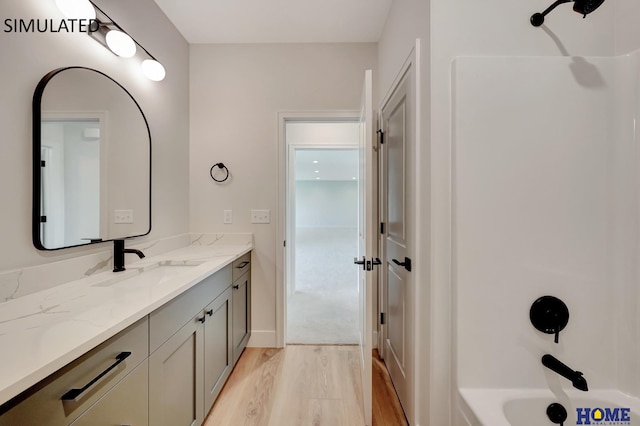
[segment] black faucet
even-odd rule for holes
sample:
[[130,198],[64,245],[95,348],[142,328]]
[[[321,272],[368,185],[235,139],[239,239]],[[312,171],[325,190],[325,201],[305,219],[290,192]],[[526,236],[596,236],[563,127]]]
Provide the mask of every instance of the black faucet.
[[133,253],[139,256],[139,258],[144,258],[145,256],[140,250],[134,249],[125,249],[124,239],[115,239],[114,242],[114,253],[113,260],[114,267],[113,272],[118,272],[125,271],[125,253]]
[[573,370],[550,354],[545,354],[542,358],[542,364],[546,367],[566,378],[572,382],[573,386],[577,389],[584,391],[588,391],[587,383],[584,377],[582,372]]

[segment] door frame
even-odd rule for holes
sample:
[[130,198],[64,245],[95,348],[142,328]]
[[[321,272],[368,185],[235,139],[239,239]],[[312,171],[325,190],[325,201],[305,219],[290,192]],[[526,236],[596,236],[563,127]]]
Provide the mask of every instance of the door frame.
[[[285,241],[290,236],[287,227],[287,216],[290,200],[287,193],[290,174],[288,169],[289,159],[289,151],[286,140],[286,122],[359,122],[360,110],[326,110],[324,111],[284,111],[278,113],[278,159],[277,163],[278,173],[277,205],[276,244],[275,250],[276,254],[276,347],[281,348],[286,346],[286,324],[288,283],[287,278],[292,263],[290,247],[285,247]],[[335,145],[336,149],[341,146]]]

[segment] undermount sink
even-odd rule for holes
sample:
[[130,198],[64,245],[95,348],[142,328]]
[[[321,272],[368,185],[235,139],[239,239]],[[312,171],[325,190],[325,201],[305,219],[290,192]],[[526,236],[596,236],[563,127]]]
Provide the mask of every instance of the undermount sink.
[[126,271],[116,273],[111,277],[92,285],[95,287],[108,287],[125,281],[134,279],[149,282],[159,283],[172,278],[206,262],[202,260],[165,260],[157,262],[129,265]]

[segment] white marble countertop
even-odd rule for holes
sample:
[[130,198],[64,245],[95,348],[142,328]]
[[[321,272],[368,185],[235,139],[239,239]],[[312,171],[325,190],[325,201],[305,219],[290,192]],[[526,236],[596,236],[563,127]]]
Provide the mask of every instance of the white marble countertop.
[[233,245],[190,246],[127,264],[127,271],[117,273],[105,272],[12,300],[0,304],[0,404],[4,403],[116,334],[251,250],[252,243]]

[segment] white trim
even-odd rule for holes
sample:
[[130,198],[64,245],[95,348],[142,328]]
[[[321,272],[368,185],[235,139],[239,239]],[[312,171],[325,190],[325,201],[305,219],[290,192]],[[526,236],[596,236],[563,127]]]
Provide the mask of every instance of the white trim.
[[276,330],[252,330],[250,339],[246,347],[271,348],[276,347]]
[[284,111],[278,113],[278,156],[277,160],[278,174],[277,203],[276,246],[275,245],[276,259],[276,332],[275,347],[280,348],[286,346],[286,281],[285,276],[287,261],[287,251],[283,244],[287,236],[286,221],[287,204],[288,153],[286,141],[286,130],[285,126],[287,121],[320,122],[358,121],[360,113],[356,110],[341,110],[330,111],[323,110],[319,111]]

